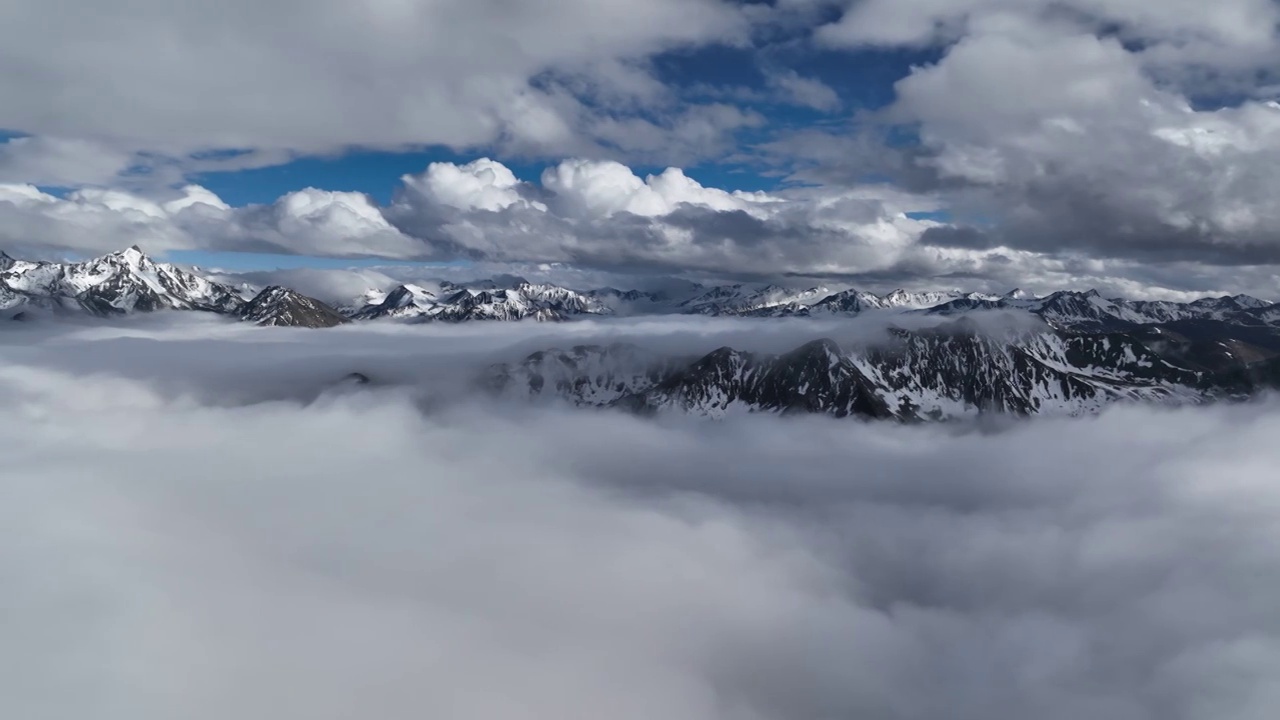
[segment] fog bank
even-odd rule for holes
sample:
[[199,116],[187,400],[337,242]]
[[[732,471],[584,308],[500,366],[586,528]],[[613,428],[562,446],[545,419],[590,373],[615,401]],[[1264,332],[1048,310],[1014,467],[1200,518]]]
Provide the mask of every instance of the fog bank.
[[92,328],[0,341],[0,577],[5,588],[0,615],[0,696],[14,718],[671,718],[675,720],[793,718],[1128,719],[1269,719],[1280,700],[1280,447],[1280,408],[1273,403],[1177,410],[1120,406],[1095,419],[1035,421],[1000,431],[750,416],[718,423],[479,404],[424,416],[409,393],[390,388],[324,395],[305,403],[279,394],[239,403],[290,374],[320,377],[361,362],[397,369],[447,368],[525,341],[493,331],[447,328],[432,336],[398,329],[352,333],[265,331],[213,324],[203,327]]

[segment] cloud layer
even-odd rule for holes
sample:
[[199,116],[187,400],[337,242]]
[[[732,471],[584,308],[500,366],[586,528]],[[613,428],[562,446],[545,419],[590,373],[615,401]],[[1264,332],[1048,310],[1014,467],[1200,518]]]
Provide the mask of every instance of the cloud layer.
[[[1045,292],[1067,288],[1097,288],[1111,295],[1176,299],[1207,294],[1249,292],[1266,298],[1280,294],[1280,276],[1273,265],[1240,266],[1246,246],[1185,244],[1183,253],[1168,235],[1132,237],[1145,251],[1136,254],[1111,245],[1099,211],[1058,219],[1099,223],[1096,234],[1058,238],[1047,230],[1018,243],[1014,224],[997,231],[973,229],[929,217],[946,206],[947,190],[914,195],[883,183],[740,193],[702,185],[676,167],[643,177],[614,161],[572,159],[548,167],[536,181],[520,179],[505,164],[486,158],[463,164],[433,163],[421,174],[404,176],[392,202],[382,207],[365,194],[308,188],[285,195],[272,204],[232,208],[204,187],[190,185],[154,199],[118,190],[83,189],[58,198],[29,185],[0,185],[0,242],[11,254],[37,257],[61,252],[102,253],[139,243],[150,252],[185,250],[270,252],[335,257],[427,261],[470,260],[486,271],[547,275],[546,266],[561,267],[547,279],[572,283],[608,272],[623,286],[644,285],[641,275],[678,275],[719,280],[750,279],[795,283],[837,281],[874,289],[951,287],[1002,292],[1014,287]],[[1205,261],[1210,251],[1229,258],[1224,264]]]
[[[141,2],[76,3],[74,13],[42,3],[14,3],[0,12],[0,39],[16,72],[4,72],[0,92],[13,100],[0,114],[0,127],[47,133],[52,136],[101,138],[121,146],[181,154],[209,149],[238,148],[325,152],[350,145],[393,147],[439,144],[467,147],[500,143],[510,148],[572,153],[594,146],[603,117],[583,103],[586,95],[605,97],[620,111],[625,104],[660,99],[664,91],[637,62],[663,49],[714,42],[739,42],[745,38],[749,21],[740,8],[715,0],[629,2],[569,0],[535,11],[492,1],[376,0],[356,12],[343,2],[232,2],[212,11],[151,1]],[[45,43],[52,32],[66,45],[66,52],[47,54]],[[590,91],[572,92],[574,83],[588,84]]]
[[466,257],[502,262],[572,262],[594,267],[708,271],[749,274],[851,272],[891,261],[927,224],[907,218],[906,208],[929,207],[925,201],[904,196],[885,198],[866,188],[812,198],[797,195],[731,192],[703,186],[676,168],[642,178],[618,162],[574,159],[549,167],[537,183],[521,181],[503,164],[485,158],[463,165],[433,162],[422,175],[406,176],[392,204],[381,208],[363,194],[310,188],[285,195],[271,205],[231,208],[203,187],[187,186],[174,198],[162,203],[120,191],[81,190],[59,199],[28,185],[0,185],[0,239],[12,246],[35,244],[81,250],[108,251],[140,236],[149,249],[267,250],[342,257],[373,256],[395,259],[451,259]]
[[[11,471],[0,487],[0,572],[6,579],[2,692],[15,713],[53,717],[423,717],[818,718],[822,717],[1206,719],[1270,718],[1280,671],[1275,490],[1270,486],[1276,415],[1271,405],[1164,412],[1123,408],[1092,421],[1034,422],[1001,432],[759,418],[723,423],[658,424],[620,416],[473,406],[424,416],[401,388],[330,394],[310,403],[269,394],[269,378],[303,384],[356,348],[407,371],[463,366],[511,339],[501,327],[448,343],[432,342],[437,329],[308,333],[210,324],[199,329],[146,324],[62,330],[0,345],[0,447]],[[170,382],[139,368],[139,361],[167,369]],[[180,388],[221,388],[216,401]],[[219,356],[220,363],[187,362],[188,355]],[[392,350],[416,346],[417,359]]]
[[[917,66],[894,85],[895,99],[877,118],[890,126],[911,128],[920,141],[888,163],[905,185],[940,193],[962,230],[931,233],[927,243],[938,247],[1030,251],[1072,261],[1086,258],[1167,265],[1182,262],[1210,266],[1274,266],[1280,256],[1280,220],[1270,199],[1280,187],[1276,161],[1280,146],[1280,112],[1272,70],[1280,53],[1277,33],[1280,11],[1266,0],[1240,0],[1211,6],[1195,3],[1157,4],[1124,0],[1013,3],[1000,0],[879,2],[850,3],[840,20],[819,28],[816,39],[832,47],[931,48],[940,57]],[[813,158],[816,177],[848,174],[839,165],[867,161],[865,148],[851,156],[829,153],[842,139],[833,136],[782,143]]]
[[[696,273],[740,277],[837,276],[875,287],[948,285],[977,289],[1097,287],[1107,293],[1170,298],[1213,292],[1280,293],[1280,217],[1272,200],[1280,192],[1279,9],[1269,0],[1155,3],[1144,0],[901,0],[738,2],[561,2],[532,14],[498,2],[381,0],[354,14],[340,2],[277,2],[236,2],[214,13],[165,3],[73,3],[77,12],[28,1],[0,11],[0,41],[6,49],[0,129],[23,132],[0,146],[0,240],[14,249],[99,251],[139,242],[151,249],[270,250],[314,255],[577,264],[591,269]],[[198,172],[262,166],[359,147],[406,150],[441,144],[483,158],[469,163],[437,163],[406,178],[386,208],[358,194],[308,187],[263,205],[230,209],[198,186],[175,192]],[[705,163],[782,178],[769,194],[732,192],[689,179],[698,172],[632,170]],[[552,160],[540,177],[518,177],[510,168],[531,157]],[[31,188],[51,185],[81,188],[60,199]],[[50,31],[75,51],[45,53]]]

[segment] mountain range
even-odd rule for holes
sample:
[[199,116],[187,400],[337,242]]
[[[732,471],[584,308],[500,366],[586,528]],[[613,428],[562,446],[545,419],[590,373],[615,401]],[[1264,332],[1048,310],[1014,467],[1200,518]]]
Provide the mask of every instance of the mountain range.
[[711,417],[750,412],[802,413],[914,422],[958,419],[982,415],[1082,415],[1122,401],[1190,404],[1249,398],[1280,385],[1280,330],[1254,328],[1249,342],[1237,339],[1234,326],[1219,320],[1182,320],[1132,331],[1070,332],[1045,324],[995,327],[963,318],[921,331],[890,327],[885,338],[845,348],[829,339],[819,339],[782,354],[752,353],[725,347],[698,357],[665,357],[631,344],[591,345],[533,353],[521,361],[489,367],[480,382],[484,388],[501,396],[648,413],[673,411]]
[[155,262],[135,246],[123,251],[81,262],[20,261],[0,252],[0,309],[10,311],[10,319],[29,320],[39,313],[86,313],[97,317],[164,310],[201,311],[234,317],[264,325],[328,327],[348,321],[323,303],[285,288],[269,287],[257,293],[213,281],[170,264]]
[[352,321],[450,322],[535,320],[562,321],[580,317],[650,314],[757,317],[850,317],[873,311],[957,317],[980,310],[1018,311],[1039,317],[1056,329],[1074,331],[1119,331],[1178,321],[1217,320],[1240,325],[1280,325],[1280,305],[1244,295],[1202,299],[1186,303],[1105,298],[1095,291],[1063,291],[1039,298],[1017,290],[1003,295],[941,291],[914,292],[899,290],[883,295],[852,289],[833,290],[822,286],[803,289],[739,284],[709,287],[691,284],[682,292],[654,292],[608,288],[579,290],[512,277],[460,283],[446,281],[399,285],[388,291],[373,288],[355,300],[335,306],[280,286],[257,288],[219,283],[190,270],[152,260],[136,247],[81,262],[21,261],[0,253],[0,310],[23,320],[34,312],[81,313],[103,316],[163,310],[203,311],[267,325],[329,327]]
[[[798,412],[911,421],[938,420],[985,414],[1082,414],[1122,401],[1189,403],[1246,398],[1280,384],[1280,306],[1242,294],[1183,303],[1105,298],[1095,291],[1060,291],[1040,298],[1020,291],[999,295],[947,291],[874,293],[818,287],[800,289],[740,284],[709,287],[690,284],[680,292],[602,289],[577,290],[510,277],[464,283],[440,281],[365,292],[357,301],[335,307],[282,286],[233,286],[148,257],[136,247],[82,262],[24,262],[0,253],[0,309],[17,321],[64,314],[110,316],[167,310],[211,313],[259,325],[321,328],[356,322],[566,321],[574,318],[657,313],[741,317],[849,317],[876,312],[886,315],[887,337],[845,348],[828,339],[814,340],[783,354],[761,354],[725,347],[698,357],[665,356],[631,344],[550,349],[484,371],[483,386],[501,395],[647,413],[673,411],[716,417],[739,412]],[[913,316],[936,321],[924,329],[906,329],[893,318]]]

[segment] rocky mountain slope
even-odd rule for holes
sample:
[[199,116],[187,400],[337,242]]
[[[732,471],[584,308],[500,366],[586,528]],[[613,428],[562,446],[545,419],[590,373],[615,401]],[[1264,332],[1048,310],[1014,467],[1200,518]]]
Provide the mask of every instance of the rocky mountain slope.
[[474,287],[441,282],[433,289],[411,284],[401,285],[390,291],[380,302],[368,304],[352,313],[351,318],[361,320],[392,319],[419,321],[439,321],[460,322],[478,320],[494,320],[507,321],[529,319],[541,321],[561,321],[580,315],[606,315],[612,312],[608,305],[592,296],[557,286],[520,281],[509,287],[496,287],[489,283]]
[[32,307],[56,310],[81,310],[97,315],[109,315],[165,309],[198,310],[228,314],[238,313],[246,301],[235,288],[210,281],[172,265],[154,262],[135,246],[126,250],[79,263],[32,262],[15,260],[5,255],[0,260],[0,309]]
[[[1280,327],[1280,306],[1245,295],[1201,299],[1185,303],[1105,298],[1095,291],[1061,291],[1039,298],[1017,290],[1004,295],[939,291],[895,291],[882,295],[855,289],[835,289],[821,286],[793,289],[775,285],[738,284],[710,287],[685,282],[679,290],[658,292],[609,288],[578,290],[509,276],[465,283],[438,281],[371,289],[337,309],[291,290],[287,296],[274,287],[272,296],[253,303],[255,289],[219,283],[173,265],[155,262],[136,247],[83,262],[27,262],[0,253],[0,311],[12,316],[39,313],[84,313],[105,316],[162,310],[202,311],[269,324],[298,323],[326,328],[342,320],[422,322],[519,321],[557,321],[614,315],[685,314],[708,316],[841,318],[873,313],[910,313],[942,317],[961,317],[977,312],[1001,311],[1034,316],[1058,330],[1073,332],[1135,332],[1140,328],[1173,323],[1219,322],[1241,327]],[[263,307],[280,303],[290,308],[268,313]]]
[[135,247],[82,262],[28,262],[0,254],[0,310],[16,320],[71,313],[103,317],[165,310],[210,313],[258,325],[327,328],[353,321],[463,322],[480,321],[556,321],[630,313],[641,306],[646,312],[749,317],[848,317],[879,312],[887,318],[917,316],[911,330],[891,326],[886,340],[845,347],[821,338],[781,354],[762,354],[726,347],[695,357],[668,356],[630,345],[585,346],[534,353],[520,362],[490,368],[484,385],[501,394],[594,407],[617,407],[645,413],[675,411],[716,417],[739,412],[803,413],[919,421],[993,414],[1082,414],[1119,402],[1199,403],[1224,398],[1246,398],[1280,384],[1280,306],[1242,295],[1178,303],[1104,298],[1097,292],[1062,291],[1040,298],[1018,291],[999,296],[944,291],[875,293],[819,287],[803,290],[741,284],[710,288],[689,284],[676,291],[577,290],[510,277],[460,284],[440,281],[366,292],[362,306],[341,311],[286,287],[246,288],[212,281],[191,270],[156,262]]
[[1185,320],[1216,320],[1244,324],[1268,324],[1277,314],[1277,306],[1246,295],[1200,299],[1187,303],[1160,301],[1133,301],[1117,298],[1104,298],[1095,290],[1082,292],[1074,291],[1060,291],[1043,298],[1005,296],[998,298],[965,297],[924,310],[928,314],[958,316],[976,310],[1009,310],[1024,311],[1040,317],[1055,327],[1082,331],[1125,330],[1139,326]]
[[31,319],[33,313],[80,313],[103,317],[161,310],[199,311],[222,315],[264,325],[314,327],[327,327],[348,321],[322,302],[283,288],[270,287],[248,300],[238,288],[212,281],[169,264],[155,262],[136,247],[82,262],[33,262],[16,260],[0,253],[0,309],[17,319]]
[[756,354],[724,347],[698,358],[663,358],[629,345],[580,346],[568,351],[537,352],[521,362],[490,367],[483,380],[485,387],[503,396],[650,412],[674,411],[712,417],[749,412],[805,413],[909,421],[944,420],[990,414],[1035,415],[1080,415],[1119,402],[1201,403],[1217,399],[1247,397],[1280,381],[1280,333],[1271,333],[1266,346],[1248,344],[1263,359],[1221,364],[1215,370],[1179,360],[1199,354],[1209,356],[1221,340],[1181,338],[1177,343],[1157,344],[1150,333],[1071,333],[1050,327],[990,329],[964,319],[928,330],[893,329],[885,341],[845,349],[824,338],[779,355]]
[[262,291],[244,306],[240,314],[241,319],[264,326],[277,326],[319,328],[331,327],[345,323],[350,321],[328,305],[289,289],[277,286],[270,286]]

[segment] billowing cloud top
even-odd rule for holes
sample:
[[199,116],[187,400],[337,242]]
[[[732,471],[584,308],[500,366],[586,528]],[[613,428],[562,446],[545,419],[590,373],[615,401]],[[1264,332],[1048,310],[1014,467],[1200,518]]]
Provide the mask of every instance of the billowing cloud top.
[[[1147,0],[789,0],[768,4],[714,0],[630,2],[572,0],[533,12],[495,1],[379,0],[354,13],[343,2],[222,4],[216,13],[163,2],[78,2],[76,12],[38,2],[14,2],[0,12],[1,90],[0,126],[15,133],[0,149],[0,243],[46,250],[108,250],[139,241],[150,249],[270,250],[313,255],[572,263],[613,270],[711,272],[740,276],[841,275],[871,283],[1054,287],[1091,285],[1128,294],[1247,291],[1271,297],[1280,291],[1280,214],[1272,200],[1280,190],[1279,9],[1269,0],[1151,2]],[[305,187],[231,208],[206,190],[187,187],[210,171],[234,171],[360,148],[396,151],[443,146],[464,157],[404,176],[392,199]],[[54,32],[67,52],[46,53],[48,35]]]

